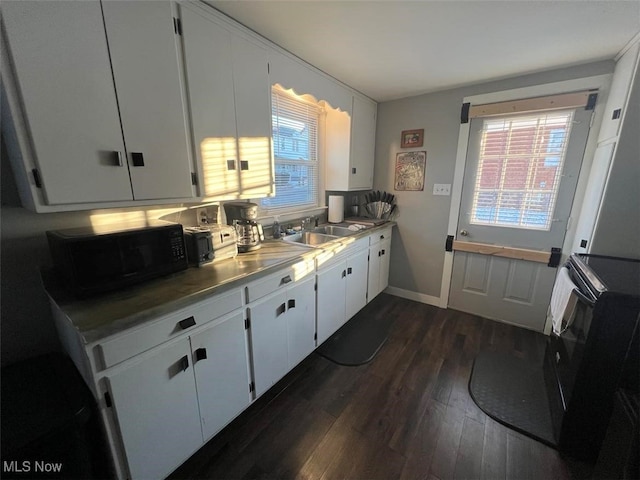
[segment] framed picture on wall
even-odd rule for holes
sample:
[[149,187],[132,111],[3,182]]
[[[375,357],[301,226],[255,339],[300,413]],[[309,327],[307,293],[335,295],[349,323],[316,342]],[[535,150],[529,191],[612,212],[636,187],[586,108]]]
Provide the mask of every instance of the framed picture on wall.
[[414,130],[410,130],[402,131],[401,140],[401,148],[407,148],[422,147],[424,139],[424,129],[416,129]]
[[426,164],[426,151],[418,151],[414,152],[398,153],[396,157],[395,176],[394,189],[398,191],[422,191],[424,188]]

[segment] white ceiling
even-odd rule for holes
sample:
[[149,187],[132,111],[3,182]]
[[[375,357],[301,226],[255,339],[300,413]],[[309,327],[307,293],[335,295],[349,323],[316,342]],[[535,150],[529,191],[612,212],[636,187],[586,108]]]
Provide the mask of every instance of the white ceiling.
[[208,0],[209,4],[294,54],[377,101],[383,101],[566,66],[613,58],[640,30],[640,0],[555,0],[466,0],[378,1],[358,0],[344,1]]

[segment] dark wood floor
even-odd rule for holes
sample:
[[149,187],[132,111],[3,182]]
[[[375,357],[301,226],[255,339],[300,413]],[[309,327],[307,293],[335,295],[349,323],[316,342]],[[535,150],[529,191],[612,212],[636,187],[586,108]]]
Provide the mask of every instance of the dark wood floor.
[[510,352],[525,358],[541,358],[544,340],[542,335],[452,310],[445,310],[384,294],[383,306],[370,314],[392,315],[395,319],[387,342],[371,363],[356,367],[339,366],[314,353],[176,471],[171,478],[244,479],[264,478],[295,479],[554,479],[587,478],[589,467],[562,458],[557,451],[497,423],[478,409],[468,394],[468,381],[475,356],[482,349]]

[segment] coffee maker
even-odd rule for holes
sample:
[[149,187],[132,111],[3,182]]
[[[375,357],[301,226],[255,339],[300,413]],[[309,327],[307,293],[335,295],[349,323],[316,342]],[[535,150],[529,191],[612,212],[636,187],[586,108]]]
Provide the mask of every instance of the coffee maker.
[[262,225],[254,220],[257,218],[258,205],[254,203],[244,202],[229,202],[224,204],[225,213],[228,225],[232,225],[236,229],[238,253],[242,253],[252,251],[260,248],[261,243],[264,239],[264,235]]

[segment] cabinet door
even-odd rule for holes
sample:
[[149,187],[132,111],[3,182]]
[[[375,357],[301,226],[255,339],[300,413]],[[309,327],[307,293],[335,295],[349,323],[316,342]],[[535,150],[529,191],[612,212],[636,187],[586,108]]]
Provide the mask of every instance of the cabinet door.
[[271,141],[272,132],[270,104],[271,92],[269,81],[267,52],[265,48],[237,35],[232,35],[231,41],[236,114],[236,119],[241,178],[239,198],[257,198],[269,195],[275,192]]
[[183,98],[182,81],[177,52],[177,36],[174,30],[172,3],[163,1],[115,2],[103,2],[104,17],[128,158],[135,200],[142,200],[192,197],[191,163]]
[[379,243],[369,248],[369,261],[368,276],[367,299],[368,302],[372,301],[380,292],[380,276],[381,254],[381,244]]
[[279,292],[253,303],[248,309],[251,325],[250,329],[251,335],[252,357],[256,396],[260,396],[288,372],[286,303],[287,297],[285,292]]
[[351,318],[366,305],[367,301],[368,273],[368,248],[349,256],[347,263],[346,296],[346,320]]
[[627,105],[633,79],[638,66],[640,51],[640,42],[636,42],[618,61],[615,68],[607,100],[603,118],[598,137],[599,142],[616,137],[619,133],[621,122],[624,116],[625,111],[629,106]]
[[354,190],[371,189],[373,185],[374,157],[375,145],[376,119],[377,106],[375,103],[354,95],[353,100],[353,115],[351,125],[351,169],[349,173],[349,189]]
[[319,271],[317,275],[317,344],[319,345],[332,335],[337,329],[345,323],[346,319],[346,304],[345,300],[346,276],[346,262],[340,262],[325,269]]
[[378,287],[378,293],[381,293],[388,286],[388,282],[390,263],[390,252],[391,238],[385,238],[380,244],[381,255],[380,256],[379,278]]
[[288,353],[288,362],[289,370],[294,367],[315,349],[316,312],[315,309],[315,279],[312,274],[307,280],[296,282],[287,292],[287,331]]
[[[37,167],[41,176],[45,201],[48,205],[133,200],[127,167],[118,165],[118,153],[123,157],[125,153],[100,5],[99,1],[83,1],[27,2],[3,2],[2,9],[3,22],[20,90],[23,109],[33,148],[34,164],[24,165],[27,171]],[[29,156],[23,152],[25,163]]]
[[184,59],[188,87],[194,144],[197,158],[201,166],[203,177],[202,181],[203,195],[223,199],[236,198],[239,190],[239,174],[236,138],[236,124],[231,49],[231,34],[206,16],[204,12],[193,10],[185,6],[181,8],[181,18],[183,33]]
[[203,442],[194,376],[188,338],[170,345],[159,347],[151,354],[117,373],[107,376],[115,412],[125,451],[131,479],[164,478],[201,446]]
[[218,432],[237,415],[248,406],[251,401],[247,343],[242,312],[218,323],[198,334],[191,337],[191,347],[198,393],[203,435],[206,441]]

